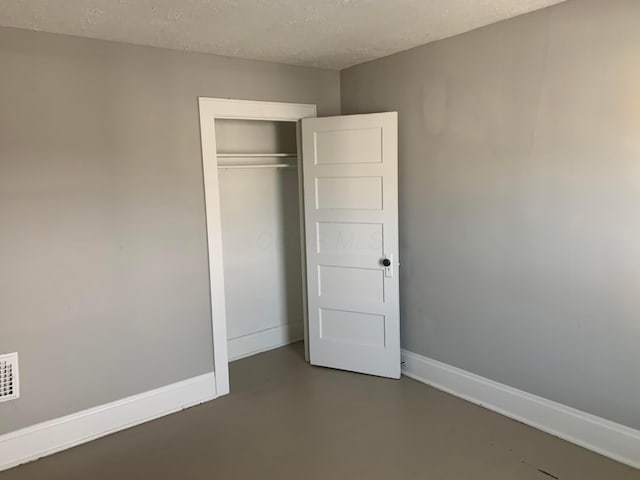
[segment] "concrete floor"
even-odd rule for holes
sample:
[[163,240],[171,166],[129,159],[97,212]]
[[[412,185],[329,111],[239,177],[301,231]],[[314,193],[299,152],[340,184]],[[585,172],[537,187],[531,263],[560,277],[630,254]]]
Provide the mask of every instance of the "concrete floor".
[[397,381],[308,366],[303,360],[302,347],[298,344],[231,363],[232,395],[95,441],[0,474],[0,480],[87,479],[95,480],[118,479],[285,479],[484,480],[557,479],[640,480],[640,471],[636,470],[404,377]]

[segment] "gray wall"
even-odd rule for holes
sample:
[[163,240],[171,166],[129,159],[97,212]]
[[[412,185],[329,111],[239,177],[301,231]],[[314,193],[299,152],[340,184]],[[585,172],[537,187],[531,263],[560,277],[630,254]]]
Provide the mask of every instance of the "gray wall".
[[637,0],[580,0],[567,3],[342,71],[341,80],[343,114],[395,110],[399,112],[400,151],[401,299],[403,347],[524,390],[636,428],[640,426],[640,4]]
[[20,352],[22,399],[0,405],[0,434],[211,371],[212,362],[206,240],[197,97],[207,96],[316,103],[320,115],[339,114],[339,74],[335,72],[193,54],[10,29],[0,29],[0,352]]

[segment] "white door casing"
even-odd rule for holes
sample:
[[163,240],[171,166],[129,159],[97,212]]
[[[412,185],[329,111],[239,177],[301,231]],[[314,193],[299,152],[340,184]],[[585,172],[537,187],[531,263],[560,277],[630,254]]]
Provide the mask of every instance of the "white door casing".
[[308,311],[308,342],[311,364],[393,378],[400,378],[399,288],[398,271],[397,130],[397,112],[302,119],[303,172],[306,245]]
[[[301,104],[199,97],[200,124],[205,198],[209,267],[211,309],[212,315],[213,361],[215,376],[215,396],[221,396],[229,393],[228,351],[223,261],[221,215],[219,191],[217,149],[215,131],[215,119],[226,119],[288,121],[297,122],[303,118],[316,116],[316,106],[311,104]],[[298,182],[302,183],[300,170]],[[305,319],[304,326],[308,325]]]

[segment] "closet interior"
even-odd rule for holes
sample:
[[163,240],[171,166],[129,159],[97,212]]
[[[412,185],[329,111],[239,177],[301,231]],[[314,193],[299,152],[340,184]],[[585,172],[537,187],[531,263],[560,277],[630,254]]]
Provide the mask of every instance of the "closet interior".
[[216,148],[221,212],[228,350],[230,361],[281,346],[303,338],[303,289],[298,167],[297,122],[229,119],[215,119]]

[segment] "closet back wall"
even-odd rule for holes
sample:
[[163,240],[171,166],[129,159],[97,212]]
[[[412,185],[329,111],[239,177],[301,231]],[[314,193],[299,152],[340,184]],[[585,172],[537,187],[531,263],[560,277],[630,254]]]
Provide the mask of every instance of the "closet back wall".
[[212,371],[212,357],[206,237],[197,96],[206,96],[317,104],[320,115],[339,114],[339,76],[337,72],[239,60],[5,28],[0,28],[0,229],[0,352],[20,352],[21,399],[0,404],[0,434]]
[[[302,279],[298,168],[263,168],[218,168],[219,177],[224,265],[225,298],[229,359],[235,359],[273,346],[273,338],[283,339],[277,344],[303,339]],[[297,153],[296,122],[281,122],[246,120],[223,120],[215,121],[217,152],[230,154],[249,153]],[[257,157],[218,158],[227,163],[254,164],[295,164],[297,158]]]

